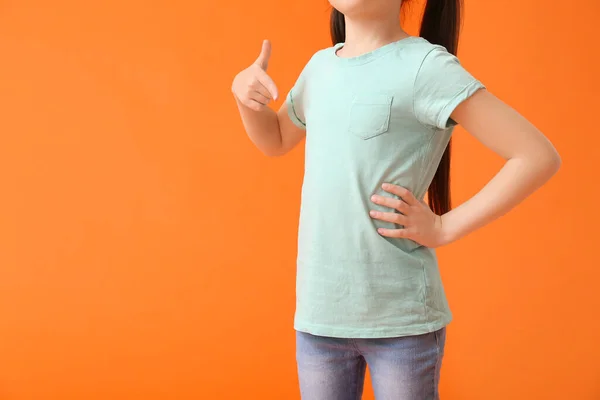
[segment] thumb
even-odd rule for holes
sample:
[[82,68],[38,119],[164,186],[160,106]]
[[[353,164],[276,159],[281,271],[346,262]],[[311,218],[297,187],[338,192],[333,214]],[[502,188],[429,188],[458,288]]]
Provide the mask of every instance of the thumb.
[[264,40],[262,46],[261,52],[259,56],[255,62],[255,64],[259,65],[262,69],[266,71],[268,67],[268,63],[271,55],[271,44],[269,40]]

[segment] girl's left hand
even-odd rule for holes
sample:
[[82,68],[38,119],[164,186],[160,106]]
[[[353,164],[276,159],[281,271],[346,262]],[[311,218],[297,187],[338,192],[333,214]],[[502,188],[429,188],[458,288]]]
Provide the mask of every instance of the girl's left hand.
[[401,229],[391,229],[379,228],[378,232],[383,236],[394,238],[407,238],[427,247],[437,247],[446,244],[445,236],[442,226],[442,219],[440,215],[435,214],[425,202],[417,200],[413,194],[406,188],[388,183],[384,183],[382,187],[384,191],[397,195],[400,199],[384,196],[374,195],[370,198],[374,203],[397,210],[401,214],[394,212],[383,212],[371,210],[370,215],[372,218],[405,226]]

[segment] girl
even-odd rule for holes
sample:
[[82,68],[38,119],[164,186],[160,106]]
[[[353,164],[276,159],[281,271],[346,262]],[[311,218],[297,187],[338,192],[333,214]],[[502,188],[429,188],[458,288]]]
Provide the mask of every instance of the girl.
[[[463,68],[456,57],[460,20],[460,0],[428,0],[419,37],[409,36],[398,23],[403,0],[330,0],[332,47],[316,51],[303,70],[277,113],[268,107],[270,101],[278,98],[278,89],[266,72],[271,50],[267,40],[256,62],[235,77],[232,87],[245,128],[252,142],[268,156],[284,155],[306,137],[305,165],[298,240],[295,328],[296,332],[298,373],[302,398],[309,400],[348,400],[361,398],[366,366],[370,368],[376,399],[421,400],[439,398],[438,387],[447,324],[452,320],[438,268],[435,248],[451,243],[509,211],[554,175],[562,162],[551,143],[528,121],[485,89],[484,85]],[[451,211],[449,183],[451,133],[457,123],[507,162],[488,184],[472,198]]]

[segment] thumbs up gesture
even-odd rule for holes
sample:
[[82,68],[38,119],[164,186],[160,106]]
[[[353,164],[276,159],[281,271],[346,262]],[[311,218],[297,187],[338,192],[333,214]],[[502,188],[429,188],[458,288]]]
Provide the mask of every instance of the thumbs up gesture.
[[255,111],[260,111],[264,109],[270,101],[278,99],[278,91],[274,82],[267,73],[268,64],[271,54],[271,45],[268,40],[264,40],[260,54],[254,63],[236,75],[232,85],[232,91],[236,98],[245,106]]

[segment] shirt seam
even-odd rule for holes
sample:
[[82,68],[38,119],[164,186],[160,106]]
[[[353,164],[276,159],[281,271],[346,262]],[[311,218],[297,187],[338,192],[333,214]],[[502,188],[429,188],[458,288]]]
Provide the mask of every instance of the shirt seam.
[[[440,111],[439,116],[438,114],[437,121],[438,129],[443,130],[448,129],[446,128],[442,129],[438,127],[441,126],[443,121],[442,118],[446,113],[447,109],[453,104],[457,98],[461,96],[473,86],[475,85],[479,85],[479,81],[477,79],[473,78],[470,82],[465,85],[448,101]],[[450,116],[447,117],[450,118]]]
[[[435,132],[431,132],[429,137],[420,157],[422,167],[420,168],[419,181],[420,183],[424,181],[424,177],[428,175],[432,167],[431,153],[433,145],[432,146],[433,141],[436,136]],[[419,188],[420,190],[419,194],[419,199],[423,198],[429,187],[425,187],[423,193],[421,193],[423,189]]]
[[[346,62],[351,60],[340,58],[336,55],[337,48],[344,43],[341,42],[329,48],[331,50],[332,54],[336,59],[336,62],[345,62],[345,66],[349,68],[356,66],[361,66],[375,61],[380,60],[392,53],[395,48],[391,48],[375,57],[371,57],[363,61],[357,61]],[[414,38],[423,39],[419,36],[413,36],[409,39],[416,39]]]
[[292,107],[292,111],[294,116],[298,122],[299,122],[305,127],[306,127],[306,123],[302,120],[299,117],[296,112],[296,110],[293,97],[293,89],[291,89],[290,92],[290,103]]
[[437,47],[434,47],[428,51],[423,58],[416,73],[413,81],[412,94],[412,112],[416,119],[422,126],[431,130],[436,130],[428,124],[424,123],[419,117],[416,111],[415,103],[416,101],[416,83],[425,61],[430,54],[438,49]]

